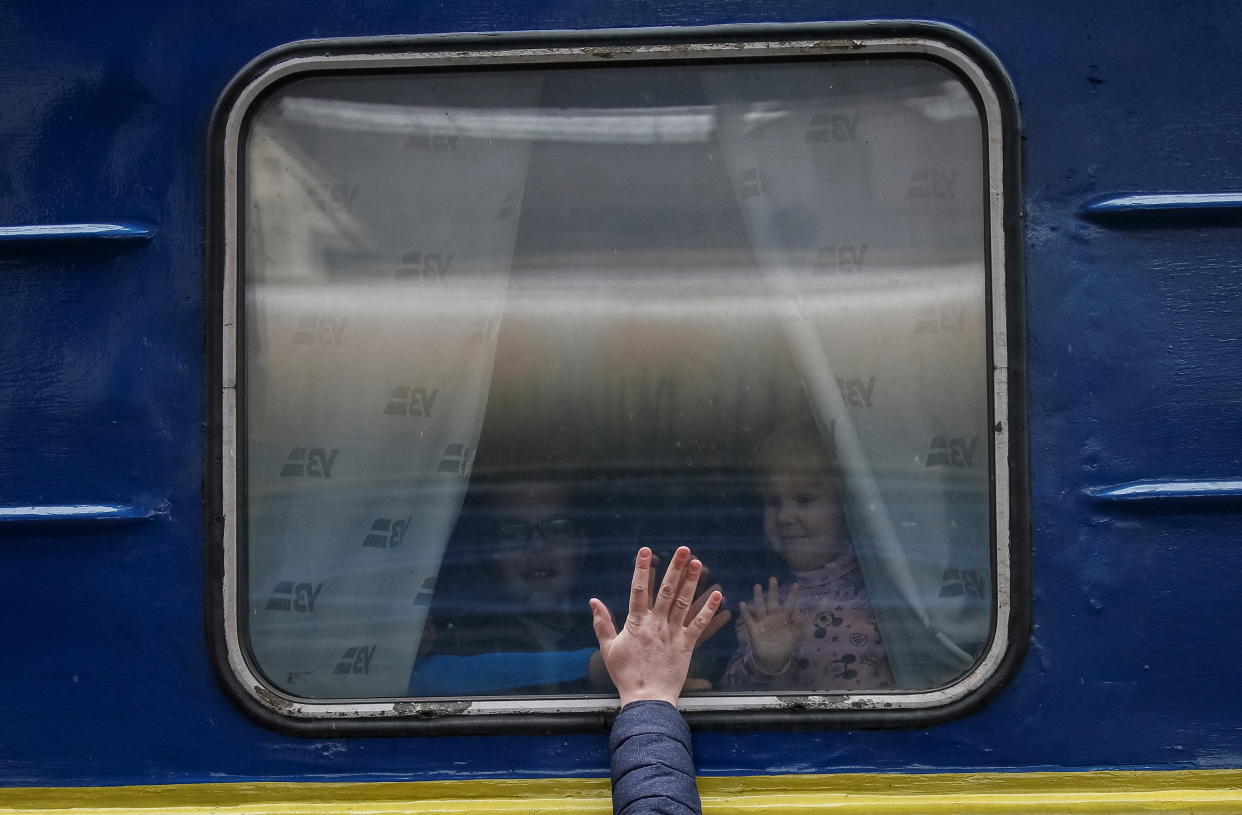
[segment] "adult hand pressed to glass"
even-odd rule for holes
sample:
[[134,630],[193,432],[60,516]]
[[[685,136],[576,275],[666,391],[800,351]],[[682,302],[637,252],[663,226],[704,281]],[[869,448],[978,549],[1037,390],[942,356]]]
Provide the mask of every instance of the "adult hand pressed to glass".
[[[613,685],[601,650],[597,650],[592,656],[589,663],[589,677],[593,686],[599,688],[606,688]],[[721,630],[732,618],[732,611],[720,610],[718,604],[716,613],[711,618],[705,629],[699,634],[695,646],[700,645]],[[652,553],[645,567],[647,600],[652,610],[659,597],[654,588],[656,572],[660,564],[660,557]],[[721,593],[720,584],[713,584],[705,590],[697,590],[697,584],[693,591],[695,596],[687,615],[687,619],[697,616],[709,600],[713,593]],[[687,676],[680,689],[681,692],[711,690],[714,686],[708,678]],[[705,565],[700,564],[696,579],[700,579],[709,572]],[[615,627],[615,621],[609,613],[609,622]]]
[[702,562],[694,558],[684,545],[677,550],[654,599],[650,599],[652,580],[652,552],[645,546],[637,554],[630,592],[628,616],[621,632],[617,632],[612,618],[603,602],[596,598],[590,600],[594,627],[603,661],[619,693],[622,705],[639,700],[662,700],[674,705],[686,681],[692,654],[698,642],[727,622],[727,613],[714,621],[723,598],[719,590],[711,590],[699,608],[695,608],[695,589],[703,569]]
[[613,810],[618,815],[698,815],[702,808],[695,785],[689,729],[674,705],[685,681],[694,647],[704,637],[723,599],[719,590],[710,590],[699,609],[694,606],[695,589],[704,569],[685,546],[676,551],[655,598],[651,598],[653,559],[650,549],[643,547],[637,555],[630,590],[629,613],[619,634],[605,605],[599,599],[590,599],[594,626],[603,659],[619,692],[623,707],[613,724],[611,735]]

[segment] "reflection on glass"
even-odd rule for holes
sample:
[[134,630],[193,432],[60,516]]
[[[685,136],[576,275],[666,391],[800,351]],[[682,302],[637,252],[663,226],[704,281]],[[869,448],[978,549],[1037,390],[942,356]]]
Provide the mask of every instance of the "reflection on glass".
[[984,147],[979,113],[959,79],[930,61],[889,59],[313,77],[287,84],[259,107],[245,139],[244,186],[248,633],[255,662],[271,683],[294,696],[319,699],[606,693],[585,601],[593,595],[622,611],[633,551],[646,544],[665,557],[684,542],[703,558],[737,620],[704,645],[692,673],[718,693],[928,690],[964,674],[981,651],[992,626]]

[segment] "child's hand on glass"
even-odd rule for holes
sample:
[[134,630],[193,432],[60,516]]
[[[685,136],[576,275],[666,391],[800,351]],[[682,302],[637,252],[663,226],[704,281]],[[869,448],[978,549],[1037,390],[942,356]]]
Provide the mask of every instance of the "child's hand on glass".
[[794,651],[803,633],[805,620],[796,603],[800,590],[800,585],[795,583],[790,589],[782,605],[777,578],[771,576],[766,597],[761,585],[755,584],[753,603],[740,603],[742,618],[750,638],[753,663],[758,670],[771,674],[783,673],[789,666]]

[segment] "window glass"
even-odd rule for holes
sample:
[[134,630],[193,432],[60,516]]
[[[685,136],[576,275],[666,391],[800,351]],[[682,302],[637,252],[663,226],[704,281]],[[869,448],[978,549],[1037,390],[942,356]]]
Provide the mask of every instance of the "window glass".
[[631,558],[641,544],[664,556],[686,543],[704,560],[736,618],[703,646],[693,672],[714,694],[926,691],[963,676],[983,651],[996,613],[990,495],[986,146],[977,103],[957,75],[930,59],[895,58],[588,66],[311,76],[284,83],[254,110],[245,131],[241,170],[243,319],[245,632],[254,664],[276,689],[307,700],[610,693],[595,667],[587,598],[598,595],[623,616]]

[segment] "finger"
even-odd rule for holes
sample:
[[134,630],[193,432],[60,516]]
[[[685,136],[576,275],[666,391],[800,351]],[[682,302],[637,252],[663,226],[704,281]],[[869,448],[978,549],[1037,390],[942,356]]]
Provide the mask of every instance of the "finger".
[[767,603],[761,585],[755,584],[753,591],[753,608],[757,616],[766,616],[767,610]]
[[686,571],[690,558],[690,550],[684,546],[680,546],[675,552],[662,581],[652,609],[659,617],[668,618]]
[[787,615],[792,615],[798,608],[796,601],[801,589],[800,583],[794,583],[789,592],[783,607]]
[[768,609],[769,613],[778,611],[781,608],[779,596],[779,584],[776,577],[772,576],[769,580],[768,587]]
[[617,633],[610,614],[604,603],[596,598],[591,598],[589,605],[593,614],[593,626],[600,648],[601,653],[607,650],[607,646],[616,638]]
[[725,610],[715,615],[708,624],[704,630],[698,637],[696,641],[696,646],[711,638],[731,620],[733,615],[731,611]]
[[706,582],[707,574],[707,568],[705,565],[699,577],[700,587],[696,587],[695,593],[696,598],[691,607],[691,615],[698,613],[712,591],[722,591],[722,587],[719,583],[704,587],[701,585]]
[[711,580],[711,569],[707,564],[703,564],[702,571],[699,582],[699,586],[696,590],[696,598],[703,597],[711,591],[720,589],[720,585],[709,585]]
[[713,686],[709,680],[701,678],[688,678],[682,687],[682,691],[695,691],[712,690]]
[[723,599],[720,591],[712,591],[703,607],[691,620],[687,628],[690,633],[694,635],[696,644],[701,640],[702,636],[718,610]]
[[649,548],[644,546],[637,553],[631,587],[629,606],[629,616],[634,617],[641,617],[649,611],[649,599],[652,576],[651,567],[652,552]]
[[758,623],[753,607],[745,602],[739,603],[739,609],[742,615],[742,621],[753,643],[758,637],[757,629]]
[[682,627],[698,612],[693,610],[695,589],[702,571],[702,563],[696,559],[692,559],[687,567],[684,579],[677,593],[670,615],[670,622]]

